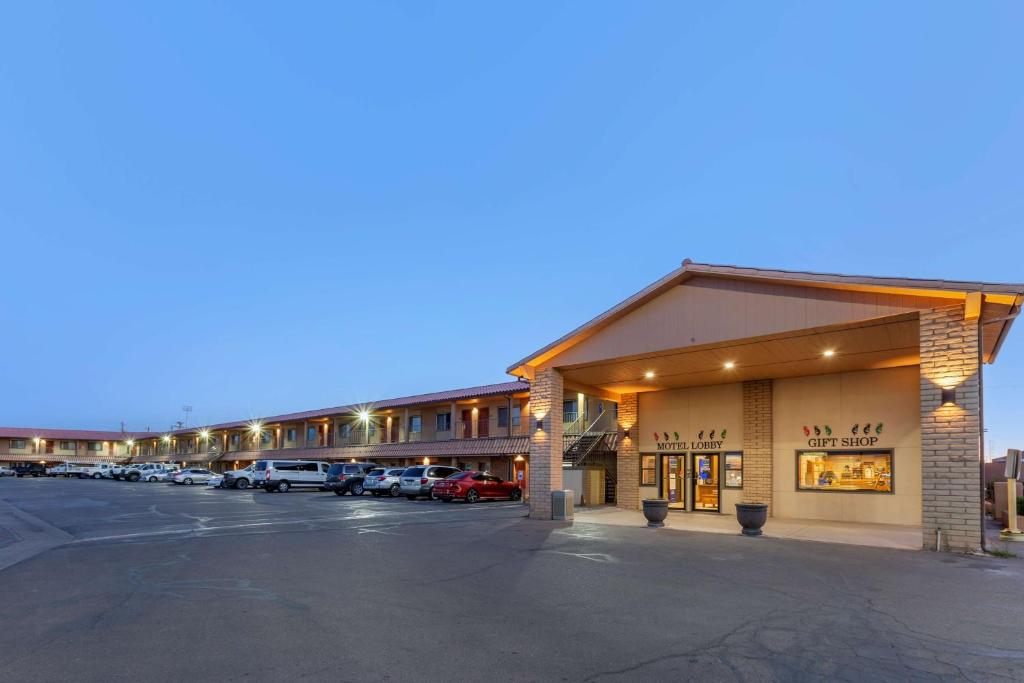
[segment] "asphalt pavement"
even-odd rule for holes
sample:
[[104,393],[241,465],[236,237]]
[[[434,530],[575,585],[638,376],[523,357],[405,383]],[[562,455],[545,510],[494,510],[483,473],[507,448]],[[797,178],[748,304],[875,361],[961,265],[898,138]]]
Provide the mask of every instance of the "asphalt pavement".
[[759,538],[527,520],[525,506],[504,502],[465,504],[334,496],[319,492],[266,493],[102,480],[0,479],[0,587],[0,681],[470,680],[1024,680],[1024,601],[1020,600],[1024,561]]

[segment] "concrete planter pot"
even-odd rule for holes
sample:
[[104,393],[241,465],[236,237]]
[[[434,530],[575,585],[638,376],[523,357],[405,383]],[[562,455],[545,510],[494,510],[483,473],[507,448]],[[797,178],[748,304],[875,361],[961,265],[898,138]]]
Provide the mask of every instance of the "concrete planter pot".
[[742,528],[741,534],[749,536],[759,536],[763,533],[762,529],[767,519],[767,512],[768,508],[767,504],[761,503],[735,503],[737,519]]
[[664,499],[645,499],[641,502],[644,515],[648,522],[647,526],[653,528],[665,527],[665,522],[668,512],[668,501]]

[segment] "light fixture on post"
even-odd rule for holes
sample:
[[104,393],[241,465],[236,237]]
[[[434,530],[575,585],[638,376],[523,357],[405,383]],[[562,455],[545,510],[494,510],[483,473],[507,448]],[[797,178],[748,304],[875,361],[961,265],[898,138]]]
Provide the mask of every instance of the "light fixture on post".
[[943,387],[941,390],[941,406],[956,406],[956,389],[953,385],[949,387]]
[[649,380],[654,378],[656,376],[655,375],[654,371],[649,370],[644,373],[644,378]]
[[723,366],[725,370],[730,370],[735,368],[735,362],[731,361],[726,361]]
[[832,349],[827,349],[822,353],[823,357],[829,358],[834,356],[836,352]]

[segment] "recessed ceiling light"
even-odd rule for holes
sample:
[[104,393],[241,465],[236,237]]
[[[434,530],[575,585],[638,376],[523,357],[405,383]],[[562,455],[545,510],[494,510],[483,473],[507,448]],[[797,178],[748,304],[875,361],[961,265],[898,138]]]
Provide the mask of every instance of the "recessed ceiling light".
[[827,358],[835,355],[835,351],[832,349],[828,349],[823,352],[823,356]]
[[724,363],[724,368],[727,369],[732,369],[735,367],[735,363],[732,361],[728,361]]
[[647,379],[651,379],[655,377],[655,373],[652,371],[649,371],[645,372],[644,377]]

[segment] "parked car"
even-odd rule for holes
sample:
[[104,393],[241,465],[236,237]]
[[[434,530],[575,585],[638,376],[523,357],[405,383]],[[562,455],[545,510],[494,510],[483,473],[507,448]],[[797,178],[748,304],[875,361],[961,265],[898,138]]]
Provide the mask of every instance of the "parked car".
[[380,467],[373,463],[334,463],[329,466],[324,486],[340,497],[347,493],[357,496],[363,495],[365,488],[364,482],[367,473]]
[[222,488],[246,489],[254,484],[256,471],[255,466],[255,462],[243,469],[225,472],[221,484]]
[[415,466],[405,469],[400,477],[400,492],[410,500],[414,500],[422,495],[432,499],[433,486],[436,482],[461,471],[459,468],[437,465]]
[[97,479],[109,476],[109,473],[115,465],[108,463],[97,463],[95,464],[88,464],[80,465],[75,468],[77,472],[77,476],[82,479],[89,478]]
[[405,468],[378,468],[367,473],[363,485],[365,490],[378,497],[386,495],[392,497],[396,497],[400,495],[400,477]]
[[167,468],[154,475],[156,477],[156,481],[161,482],[173,482],[174,478],[181,470],[176,467],[167,467]]
[[14,470],[17,477],[30,476],[34,477],[45,476],[47,473],[46,468],[43,464],[37,463],[31,463],[31,464],[15,466]]
[[221,487],[223,482],[224,477],[223,474],[216,473],[207,480],[206,485],[213,487]]
[[268,492],[287,492],[293,487],[322,489],[325,485],[327,474],[330,464],[322,461],[296,460],[262,460],[255,463],[256,483]]
[[134,478],[135,472],[129,472],[128,477],[128,481],[141,481],[149,483],[153,483],[163,481],[168,481],[168,473],[177,473],[178,469],[164,464],[154,463],[149,467],[137,470],[138,478]]
[[504,480],[490,473],[478,471],[463,471],[455,474],[441,481],[435,483],[433,492],[435,497],[445,502],[461,499],[468,503],[475,503],[484,499],[506,499],[516,501],[522,497],[522,492],[516,482]]
[[67,463],[61,463],[52,467],[46,468],[46,475],[50,477],[56,477],[61,476],[66,477],[73,476],[77,476],[77,472],[74,471],[74,466]]
[[215,475],[212,471],[200,468],[187,468],[179,471],[173,478],[174,484],[192,485],[198,483],[206,483],[211,476]]
[[0,466],[0,477],[13,476],[17,476],[17,475],[14,469],[6,466]]
[[111,469],[110,476],[116,480],[120,480],[124,478],[126,474],[134,465],[125,463],[127,464],[118,465]]
[[134,465],[127,467],[121,475],[127,481],[135,482],[140,480],[152,482],[157,481],[156,475],[165,468],[163,465],[158,463],[145,463],[147,464]]

